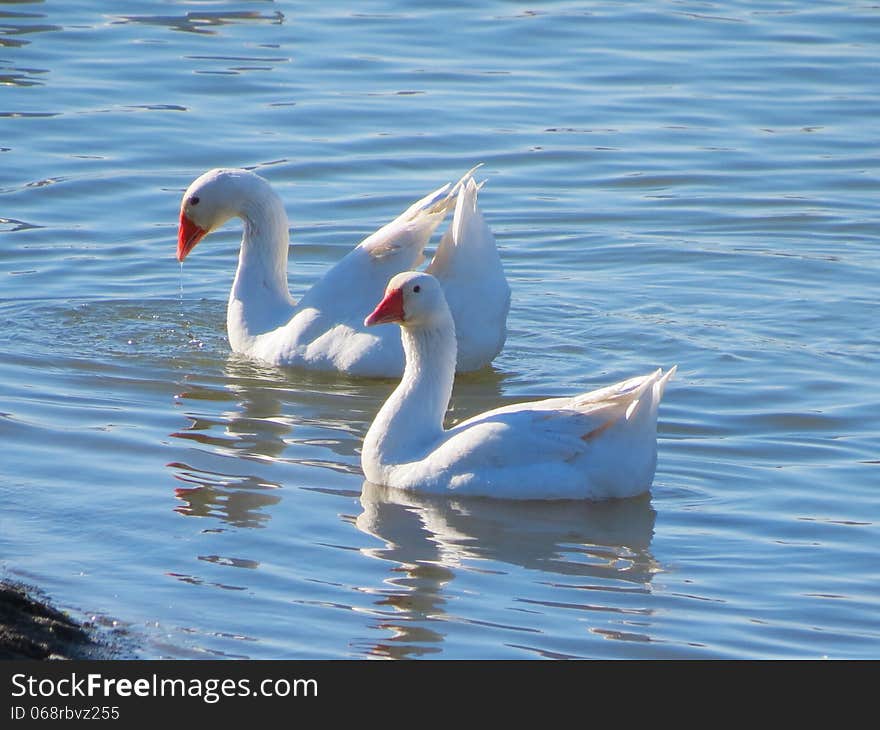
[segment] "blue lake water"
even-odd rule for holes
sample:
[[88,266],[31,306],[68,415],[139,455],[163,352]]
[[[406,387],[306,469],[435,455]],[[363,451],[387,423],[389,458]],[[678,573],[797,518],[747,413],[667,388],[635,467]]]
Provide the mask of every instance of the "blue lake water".
[[[880,9],[872,3],[670,2],[304,3],[258,1],[23,2],[0,2],[0,575],[35,583],[71,614],[125,632],[131,655],[144,658],[877,658],[880,654],[880,263]],[[394,382],[279,370],[228,353],[225,310],[241,229],[232,223],[199,246],[181,270],[174,257],[179,196],[192,179],[213,166],[249,166],[271,180],[292,219],[290,287],[296,297],[350,248],[413,201],[482,161],[481,206],[496,235],[513,293],[507,344],[491,370],[457,379],[451,419],[522,399],[578,392],[678,363],[660,411],[658,469],[650,496],[604,504],[425,499],[362,486],[360,441]]]

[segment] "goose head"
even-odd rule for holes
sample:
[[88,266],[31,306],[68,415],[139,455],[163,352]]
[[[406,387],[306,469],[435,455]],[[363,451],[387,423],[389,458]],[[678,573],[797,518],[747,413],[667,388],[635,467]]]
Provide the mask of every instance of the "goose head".
[[181,263],[193,248],[209,233],[220,227],[233,216],[245,217],[248,203],[269,188],[269,183],[259,176],[244,169],[220,168],[209,170],[193,181],[184,194],[181,201],[178,235],[177,258]]
[[404,327],[412,328],[439,325],[450,318],[448,307],[443,291],[438,280],[431,275],[423,272],[408,271],[397,274],[389,281],[382,300],[364,321],[365,327],[386,323],[397,323]]

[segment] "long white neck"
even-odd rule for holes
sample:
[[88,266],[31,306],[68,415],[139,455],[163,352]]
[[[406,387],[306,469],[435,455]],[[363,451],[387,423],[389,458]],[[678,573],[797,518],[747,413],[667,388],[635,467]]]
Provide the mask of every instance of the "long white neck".
[[453,319],[447,308],[433,325],[425,327],[401,327],[406,364],[402,380],[378,413],[365,438],[363,446],[362,465],[368,481],[385,484],[384,473],[388,467],[418,460],[427,455],[444,432],[443,421],[453,389],[456,359],[456,339]]
[[275,329],[289,320],[294,306],[287,283],[287,263],[289,243],[288,220],[281,200],[267,184],[258,178],[244,190],[236,213],[244,221],[244,231],[240,250],[238,266],[231,291],[227,313],[227,331],[233,350],[245,350],[257,335]]

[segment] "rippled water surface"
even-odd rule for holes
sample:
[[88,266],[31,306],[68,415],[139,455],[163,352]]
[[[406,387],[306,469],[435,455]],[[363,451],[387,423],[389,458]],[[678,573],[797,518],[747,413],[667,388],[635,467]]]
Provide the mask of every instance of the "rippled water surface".
[[[874,3],[673,2],[303,3],[256,1],[23,2],[0,2],[0,573],[35,583],[76,616],[123,629],[138,657],[363,658],[875,658],[880,656],[880,393],[878,386],[880,11]],[[521,399],[578,392],[662,366],[680,365],[661,408],[658,471],[650,496],[608,504],[425,499],[364,486],[358,458],[361,439],[393,383],[278,370],[228,354],[224,313],[241,229],[232,223],[199,247],[182,270],[174,258],[179,195],[195,176],[214,166],[258,168],[283,196],[292,224],[291,288],[296,296],[357,242],[417,198],[483,161],[481,204],[496,235],[513,293],[507,344],[491,370],[457,379],[452,419]]]

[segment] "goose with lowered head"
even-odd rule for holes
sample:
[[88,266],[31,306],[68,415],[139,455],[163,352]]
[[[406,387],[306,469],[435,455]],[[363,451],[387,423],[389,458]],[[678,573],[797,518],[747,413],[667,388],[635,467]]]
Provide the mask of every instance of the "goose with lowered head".
[[427,273],[403,272],[392,278],[380,303],[364,322],[367,326],[398,322],[407,363],[402,380],[377,414],[363,442],[361,461],[365,477],[372,483],[426,493],[526,499],[603,499],[635,496],[650,489],[656,468],[656,428],[658,407],[666,385],[676,368],[636,377],[591,392],[512,405],[482,413],[445,431],[443,421],[452,391],[456,357],[455,322],[439,281]]
[[265,178],[244,169],[213,169],[198,177],[184,193],[180,207],[177,258],[182,263],[199,241],[233,217],[241,218],[244,225],[238,264],[227,307],[227,332],[232,350],[275,364],[341,372],[356,376],[400,376],[405,366],[400,338],[392,331],[368,331],[362,322],[392,275],[421,266],[425,245],[450,209],[454,208],[453,223],[443,237],[428,268],[442,283],[458,327],[457,370],[472,371],[487,366],[503,347],[510,293],[493,236],[477,204],[479,187],[470,171],[455,185],[448,184],[421,199],[363,241],[326,272],[297,303],[291,296],[286,278],[289,242],[288,220],[283,203]]

